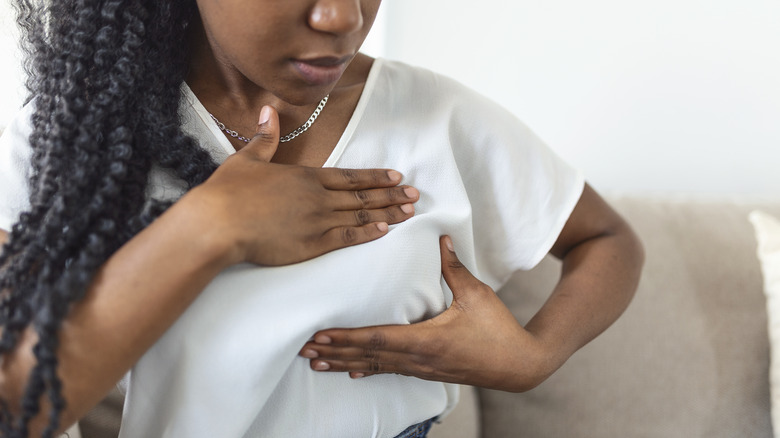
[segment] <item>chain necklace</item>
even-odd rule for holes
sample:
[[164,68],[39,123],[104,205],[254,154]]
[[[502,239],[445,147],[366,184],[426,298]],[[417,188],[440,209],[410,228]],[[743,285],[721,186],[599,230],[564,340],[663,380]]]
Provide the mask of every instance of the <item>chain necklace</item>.
[[[317,107],[306,122],[294,131],[280,138],[280,143],[289,142],[309,129],[317,118],[325,106],[330,96],[326,95],[319,103]],[[209,115],[213,121],[217,124],[218,128],[230,136],[246,143],[250,142],[252,139],[240,135],[237,131],[227,128],[225,124],[219,121],[213,114],[209,113]]]

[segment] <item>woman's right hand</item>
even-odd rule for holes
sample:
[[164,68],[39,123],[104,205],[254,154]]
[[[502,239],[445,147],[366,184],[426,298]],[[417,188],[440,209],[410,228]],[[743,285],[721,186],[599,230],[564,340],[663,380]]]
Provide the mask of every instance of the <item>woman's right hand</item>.
[[410,186],[399,186],[402,176],[398,171],[379,169],[356,170],[352,169],[316,168],[270,163],[279,143],[279,116],[272,107],[266,105],[261,112],[256,135],[246,146],[226,160],[206,182],[189,192],[173,208],[189,208],[190,214],[204,220],[204,227],[213,239],[223,243],[228,264],[247,262],[263,265],[283,265],[303,261],[336,249],[367,242],[383,236],[388,231],[388,225],[404,221],[414,215],[413,203],[419,199],[419,192]]
[[[68,403],[59,423],[65,428],[87,413],[176,320],[225,266],[243,262],[267,265],[289,264],[309,259],[330,251],[376,239],[387,233],[387,224],[402,222],[415,214],[411,204],[419,199],[419,192],[409,187],[399,186],[401,175],[389,170],[350,170],[311,168],[270,163],[278,145],[279,135],[278,114],[269,107],[265,107],[256,137],[246,146],[225,161],[206,182],[190,191],[157,219],[114,253],[99,270],[82,300],[74,304],[59,334],[58,373],[63,383],[63,394]],[[28,328],[13,354],[0,358],[0,398],[9,402],[12,412],[20,412],[22,396],[31,370],[35,365],[33,351],[38,335]],[[31,436],[39,436],[48,421],[48,400],[43,400],[40,414],[31,423]],[[0,232],[0,242],[7,238],[6,232]]]

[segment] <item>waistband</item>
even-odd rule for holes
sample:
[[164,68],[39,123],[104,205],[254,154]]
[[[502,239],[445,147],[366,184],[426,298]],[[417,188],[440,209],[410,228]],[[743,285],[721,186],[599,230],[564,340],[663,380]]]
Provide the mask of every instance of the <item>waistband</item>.
[[428,432],[437,418],[436,416],[432,418],[418,424],[410,426],[394,438],[425,438]]

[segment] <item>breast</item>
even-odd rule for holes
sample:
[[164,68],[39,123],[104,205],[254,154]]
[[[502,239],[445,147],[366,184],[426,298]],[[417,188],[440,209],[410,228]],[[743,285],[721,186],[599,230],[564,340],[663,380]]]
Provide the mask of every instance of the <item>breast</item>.
[[[397,225],[383,238],[360,246],[345,248],[299,264],[274,268],[240,265],[227,270],[215,278],[185,313],[143,358],[133,370],[129,400],[154,401],[159,408],[145,411],[148,418],[138,422],[188,436],[208,430],[208,425],[198,425],[197,433],[191,420],[208,411],[213,419],[216,412],[225,413],[237,426],[254,419],[296,361],[300,373],[306,373],[304,361],[296,356],[300,348],[317,330],[335,327],[357,327],[382,324],[408,324],[432,317],[445,309],[446,298],[441,278],[439,236],[446,232],[452,233],[453,218],[446,215],[421,214],[405,223]],[[230,436],[220,429],[214,431],[220,436]],[[288,389],[299,394],[302,388]],[[157,431],[145,430],[154,435]]]

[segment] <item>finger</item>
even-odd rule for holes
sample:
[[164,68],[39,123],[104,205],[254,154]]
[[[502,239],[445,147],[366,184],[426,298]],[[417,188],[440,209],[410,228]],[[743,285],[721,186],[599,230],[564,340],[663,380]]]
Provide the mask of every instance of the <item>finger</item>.
[[343,361],[352,360],[376,361],[383,362],[387,361],[389,352],[373,348],[345,347],[340,347],[318,344],[313,342],[309,342],[300,350],[299,355],[305,358],[314,360],[315,359],[328,361],[333,360],[339,360]]
[[444,381],[454,381],[452,374],[440,371],[436,365],[429,365],[420,359],[399,353],[387,352],[381,360],[335,360],[315,359],[310,361],[310,368],[315,371],[322,372],[348,372],[350,377],[357,378],[378,374],[390,373],[416,377],[424,379]]
[[310,359],[310,367],[316,371],[352,372],[369,373],[385,373],[390,372],[417,375],[430,372],[430,366],[423,366],[427,361],[424,357],[411,352],[404,352],[388,351],[369,348],[365,349],[350,347],[334,347],[308,343],[299,353],[302,357]]
[[330,168],[323,168],[318,170],[319,179],[322,185],[327,188],[333,190],[361,190],[374,188],[391,187],[400,183],[402,179],[402,175],[397,171],[388,169],[352,169]]
[[452,240],[449,236],[442,236],[440,239],[441,263],[443,277],[451,290],[455,299],[459,298],[463,293],[480,289],[485,288],[486,285],[473,276],[469,270],[460,262],[454,250],[454,246]]
[[310,360],[310,367],[316,371],[330,371],[372,373],[383,373],[388,372],[418,375],[431,372],[431,366],[425,366],[431,359],[431,354],[416,352],[407,352],[389,351],[371,348],[341,347],[334,347],[309,342],[299,353],[299,355]]
[[277,111],[268,104],[261,109],[257,128],[255,134],[249,143],[242,149],[242,153],[249,153],[253,154],[258,158],[264,161],[269,162],[275,154],[279,144],[279,120]]
[[365,209],[349,211],[334,212],[331,227],[344,226],[359,226],[373,223],[384,222],[388,224],[394,224],[402,222],[414,216],[415,210],[413,204],[405,204],[371,210]]
[[374,209],[387,207],[393,205],[398,205],[417,202],[419,200],[420,194],[416,188],[409,186],[396,186],[398,187],[333,192],[334,206],[335,210],[345,210]]
[[[353,348],[349,347],[343,348],[317,344],[309,342],[300,350],[299,355],[304,358],[310,359],[310,368],[316,371],[348,371],[351,378],[361,378],[381,373],[383,368],[380,364],[400,360],[396,357],[398,353],[381,352],[376,350]],[[369,364],[370,360],[379,363],[374,365]],[[351,361],[349,366],[345,361]]]
[[315,359],[310,362],[310,368],[315,371],[326,372],[346,372],[358,374],[374,374],[393,373],[407,375],[414,375],[414,371],[405,367],[401,367],[397,363],[389,362],[358,360],[325,360]]
[[366,350],[410,352],[424,344],[425,337],[418,331],[423,328],[425,322],[408,325],[388,325],[368,327],[353,329],[334,329],[324,330],[315,334],[313,343],[307,344],[311,347],[315,346],[350,347]]
[[322,235],[321,239],[318,243],[323,253],[350,246],[357,245],[378,239],[388,232],[388,224],[383,221],[378,223],[372,223],[360,226],[343,226],[332,228]]

